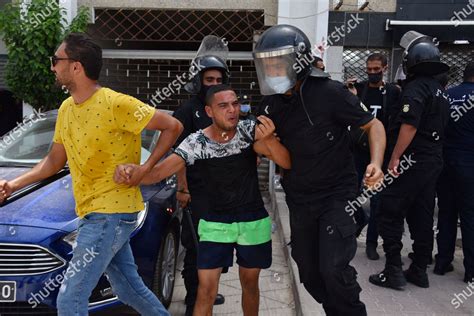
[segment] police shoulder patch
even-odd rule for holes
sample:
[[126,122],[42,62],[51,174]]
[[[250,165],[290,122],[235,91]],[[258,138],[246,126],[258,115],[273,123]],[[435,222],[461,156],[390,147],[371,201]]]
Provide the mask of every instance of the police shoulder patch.
[[407,113],[409,111],[410,107],[410,105],[409,104],[405,104],[403,107],[402,111],[405,113]]

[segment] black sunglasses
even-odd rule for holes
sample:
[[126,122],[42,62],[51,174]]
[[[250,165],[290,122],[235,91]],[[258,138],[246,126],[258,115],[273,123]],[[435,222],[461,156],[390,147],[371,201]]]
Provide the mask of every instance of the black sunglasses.
[[50,61],[52,67],[55,67],[57,65],[58,61],[63,60],[69,60],[78,61],[72,58],[61,58],[54,55],[49,57]]

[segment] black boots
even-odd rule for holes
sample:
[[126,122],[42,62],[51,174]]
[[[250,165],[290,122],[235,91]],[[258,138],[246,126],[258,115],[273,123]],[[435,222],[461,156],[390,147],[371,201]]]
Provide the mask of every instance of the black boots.
[[377,274],[371,275],[369,278],[369,282],[378,286],[390,288],[397,290],[403,290],[407,283],[406,279],[401,268],[396,266],[386,266],[386,268],[381,272]]
[[433,272],[435,274],[439,275],[443,275],[446,273],[453,271],[454,269],[453,265],[450,263],[446,265],[438,264],[438,262],[436,262]]
[[427,288],[429,287],[429,283],[428,276],[426,272],[426,268],[424,269],[419,267],[413,263],[412,263],[409,268],[409,269],[404,271],[404,275],[407,281],[418,286],[422,288]]
[[373,260],[378,260],[380,257],[378,253],[377,252],[377,245],[372,243],[367,243],[366,246],[366,254],[368,259]]

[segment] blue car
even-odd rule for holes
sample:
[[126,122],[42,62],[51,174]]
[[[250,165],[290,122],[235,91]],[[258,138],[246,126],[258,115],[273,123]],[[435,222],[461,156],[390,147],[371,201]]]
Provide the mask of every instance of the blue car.
[[[72,249],[77,236],[78,218],[75,213],[75,203],[72,190],[71,179],[67,167],[55,176],[14,193],[0,208],[0,315],[56,315],[55,305],[61,278],[72,256]],[[172,177],[157,184],[142,186],[141,190],[145,201],[145,209],[140,211],[138,224],[131,239],[131,245],[139,272],[145,283],[158,297],[167,308],[172,298],[179,246],[181,212],[176,206],[176,179]],[[57,111],[51,111],[44,114],[40,121],[29,120],[0,139],[0,179],[10,180],[30,169],[46,155],[51,146],[57,115]],[[122,304],[113,293],[105,275],[102,277],[89,299],[89,312],[108,309]],[[142,161],[147,160],[159,137],[159,132],[144,131],[142,135]]]

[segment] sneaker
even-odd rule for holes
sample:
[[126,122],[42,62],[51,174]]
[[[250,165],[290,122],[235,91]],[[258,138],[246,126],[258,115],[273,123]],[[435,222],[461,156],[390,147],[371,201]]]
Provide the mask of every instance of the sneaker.
[[439,275],[444,275],[445,273],[452,272],[454,269],[453,265],[450,263],[447,265],[443,265],[436,263],[434,268],[433,273]]
[[378,253],[377,252],[377,246],[372,244],[367,244],[366,247],[366,254],[368,259],[371,260],[378,260],[380,257]]
[[404,288],[407,284],[407,280],[406,280],[401,267],[389,266],[381,272],[377,274],[371,275],[368,281],[375,285],[383,287],[390,288],[397,290],[404,290]]
[[429,288],[429,283],[428,276],[426,272],[426,269],[423,269],[419,267],[412,263],[408,269],[404,271],[404,275],[407,281],[418,286],[422,288]]

